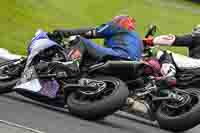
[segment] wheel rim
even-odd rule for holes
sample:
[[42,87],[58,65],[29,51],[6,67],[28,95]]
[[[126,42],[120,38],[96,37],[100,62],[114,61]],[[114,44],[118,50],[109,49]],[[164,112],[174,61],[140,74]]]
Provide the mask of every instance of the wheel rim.
[[4,66],[3,66],[1,67],[0,68],[0,80],[8,80],[12,78],[12,77],[6,74],[6,71]]
[[15,79],[15,78],[20,76],[22,70],[22,66],[17,66],[17,64],[12,65],[12,64],[17,62],[14,61],[10,61],[12,62],[5,63],[1,65],[0,66],[0,80],[3,80],[1,81],[6,80],[11,80]]
[[[190,111],[199,101],[199,99],[197,95],[191,93],[190,95],[189,93],[190,99],[187,101],[188,102],[178,108],[171,108],[173,107],[166,105],[168,104],[162,104],[161,107],[161,112],[169,116],[175,117],[173,116],[179,116]],[[177,104],[179,103],[174,103]]]
[[90,79],[82,79],[81,81],[80,79],[80,84],[84,85],[82,86],[86,86],[90,87],[90,89],[88,88],[85,90],[80,90],[78,91],[84,95],[92,95],[97,94],[104,90],[106,87],[107,89],[107,83],[106,85],[107,81],[92,80]]
[[99,93],[92,95],[87,95],[83,93],[80,92],[74,93],[73,98],[76,102],[84,104],[93,103],[91,102],[99,101],[113,94],[113,93],[117,87],[118,86],[118,82],[117,81],[101,80],[102,81],[106,84],[106,88],[105,88]]

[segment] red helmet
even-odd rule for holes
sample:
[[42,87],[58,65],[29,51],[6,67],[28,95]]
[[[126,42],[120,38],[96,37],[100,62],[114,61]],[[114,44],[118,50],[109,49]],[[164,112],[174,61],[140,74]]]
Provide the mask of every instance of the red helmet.
[[130,31],[135,29],[136,26],[135,19],[129,16],[125,15],[121,15],[119,16],[115,16],[112,21],[114,23],[121,27],[126,29]]

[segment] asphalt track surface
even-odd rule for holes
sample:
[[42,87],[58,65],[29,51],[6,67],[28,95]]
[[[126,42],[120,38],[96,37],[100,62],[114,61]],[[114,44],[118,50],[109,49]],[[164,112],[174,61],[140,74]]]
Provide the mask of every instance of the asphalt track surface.
[[[67,110],[56,109],[39,104],[33,101],[23,97],[17,94],[7,94],[0,97],[0,119],[15,123],[47,133],[169,133],[169,132],[158,128],[155,124],[150,124],[152,123],[142,121],[132,116],[122,112],[118,112],[102,120],[94,122],[83,120],[70,115]],[[194,128],[183,133],[200,133],[200,125]],[[8,131],[7,133],[11,133],[6,127],[0,124],[0,132]],[[23,133],[19,129],[13,131],[16,133]]]

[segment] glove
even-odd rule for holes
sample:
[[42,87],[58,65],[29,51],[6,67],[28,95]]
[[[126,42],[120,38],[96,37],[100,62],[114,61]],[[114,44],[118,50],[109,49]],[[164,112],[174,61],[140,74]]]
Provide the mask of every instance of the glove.
[[50,39],[58,43],[59,44],[62,42],[64,34],[63,36],[63,33],[55,31],[53,32],[48,32],[47,34]]
[[149,46],[153,46],[154,45],[153,42],[154,37],[152,36],[148,36],[148,37],[143,39],[144,44],[148,45]]
[[158,36],[153,39],[153,44],[164,46],[169,46],[173,45],[174,41],[175,43],[176,36],[171,34],[167,35],[162,35]]
[[75,36],[71,36],[66,39],[67,42],[70,43],[71,43],[78,39],[79,36],[77,36],[73,35]]

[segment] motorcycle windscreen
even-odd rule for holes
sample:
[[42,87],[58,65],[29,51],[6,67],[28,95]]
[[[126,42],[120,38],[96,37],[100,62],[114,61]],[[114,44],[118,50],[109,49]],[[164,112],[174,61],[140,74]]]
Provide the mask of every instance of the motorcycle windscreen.
[[46,49],[47,48],[51,47],[55,45],[55,43],[53,43],[47,39],[39,39],[34,41],[31,46],[32,46],[32,50],[28,57],[27,58],[26,65],[23,73],[22,73],[20,81],[19,80],[17,84],[14,88],[18,89],[22,89],[27,90],[34,92],[39,92],[42,88],[42,87],[39,81],[34,65],[32,65],[30,64],[34,61],[33,60],[41,51]]
[[63,48],[60,46],[55,42],[48,39],[38,39],[40,40],[36,40],[30,44],[29,48],[30,50],[30,52],[27,59],[26,66],[29,66],[35,57],[36,56],[41,52],[45,50],[50,48],[57,47],[61,49]]

